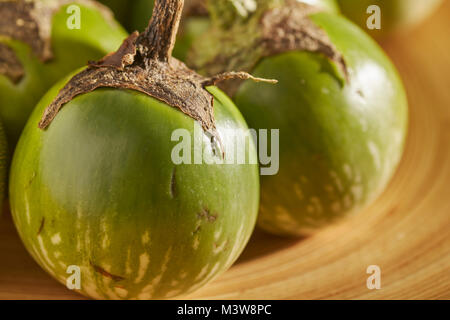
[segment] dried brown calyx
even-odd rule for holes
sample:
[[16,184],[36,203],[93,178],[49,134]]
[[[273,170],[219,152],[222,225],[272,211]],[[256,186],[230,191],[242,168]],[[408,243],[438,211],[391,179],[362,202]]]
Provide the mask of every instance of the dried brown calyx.
[[[44,62],[49,60],[52,56],[50,48],[50,43],[49,36],[45,34],[44,30],[49,29],[41,26],[45,21],[48,14],[41,11],[39,15],[34,2],[19,1],[0,1],[0,38],[12,39],[17,40],[29,45],[34,54]],[[24,73],[23,67],[14,52],[4,44],[0,44],[1,57],[0,60],[0,73],[8,77],[12,82],[17,83],[23,77]]]
[[264,81],[275,82],[277,81],[254,78],[245,72],[229,72],[208,78],[202,77],[188,68],[181,62],[171,56],[183,7],[183,0],[156,0],[151,22],[143,33],[135,32],[128,37],[117,51],[96,62],[91,62],[86,69],[73,77],[59,93],[55,99],[46,109],[39,124],[40,129],[45,129],[55,117],[62,106],[78,95],[90,92],[100,87],[121,88],[135,90],[160,100],[173,107],[177,108],[200,123],[205,131],[217,138],[213,110],[213,96],[204,88],[217,82],[231,78],[252,79],[256,81]]
[[[69,0],[36,0],[32,1],[28,0],[0,0],[0,75],[5,75],[14,83],[18,83],[25,73],[22,65],[13,50],[8,47],[6,42],[2,43],[3,39],[11,39],[19,41],[29,46],[34,54],[44,63],[52,59],[51,34],[52,19],[55,12],[63,6],[74,2]],[[113,19],[110,11],[105,7],[90,0],[77,0],[77,3],[98,8],[109,19]]]
[[[261,6],[262,10],[255,10],[253,17],[241,23],[237,23],[227,29],[221,26],[219,21],[210,31],[207,36],[202,37],[193,47],[188,57],[188,65],[203,74],[209,75],[235,69],[251,72],[261,59],[278,54],[291,51],[304,51],[320,53],[330,59],[342,73],[344,79],[348,81],[348,70],[344,59],[342,55],[333,44],[326,33],[309,18],[310,15],[321,11],[321,8],[292,0],[256,0]],[[232,97],[242,82],[234,81],[220,86]],[[215,6],[216,2],[212,2],[211,6]]]
[[0,74],[4,75],[10,79],[13,83],[17,83],[23,78],[24,74],[23,66],[17,58],[14,51],[7,46],[0,43]]

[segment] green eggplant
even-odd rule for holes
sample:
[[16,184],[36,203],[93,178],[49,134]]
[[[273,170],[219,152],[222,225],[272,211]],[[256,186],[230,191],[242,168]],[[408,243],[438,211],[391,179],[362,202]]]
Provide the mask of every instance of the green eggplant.
[[[58,81],[69,73],[84,65],[90,60],[96,60],[117,48],[127,35],[120,25],[113,20],[109,10],[93,1],[70,1],[40,0],[28,1],[21,0],[17,1],[0,1],[0,15],[9,17],[0,22],[0,49],[7,53],[9,69],[0,67],[0,117],[4,124],[10,148],[12,151],[29,116],[37,103],[45,93]],[[11,27],[16,19],[20,25]],[[30,29],[30,25],[36,26]],[[35,17],[45,17],[40,19]]]
[[[179,0],[157,1],[151,24],[142,34],[133,33],[116,52],[54,86],[40,101],[23,132],[13,159],[10,180],[11,211],[18,231],[27,249],[42,268],[63,284],[68,282],[70,269],[81,274],[81,285],[77,287],[75,278],[71,284],[76,291],[95,299],[161,299],[184,295],[201,287],[231,266],[245,246],[255,226],[259,203],[259,175],[257,162],[220,164],[225,150],[233,148],[233,140],[226,132],[237,131],[249,142],[248,148],[237,150],[237,157],[256,157],[256,149],[247,130],[246,122],[231,100],[217,88],[206,84],[209,80],[194,73],[170,55],[173,47],[178,17],[183,1]],[[197,162],[195,153],[199,151],[203,161]],[[183,141],[184,149],[177,149]]]
[[[195,44],[190,56],[190,65],[204,74],[226,71],[231,68],[251,72],[254,76],[279,80],[278,85],[258,84],[247,82],[225,88],[243,114],[250,127],[256,129],[279,129],[279,172],[274,175],[263,176],[261,182],[261,204],[258,224],[265,230],[276,234],[290,236],[304,236],[315,232],[320,228],[352,213],[358,212],[367,207],[385,189],[401,158],[408,124],[408,106],[405,91],[396,69],[377,44],[359,28],[341,16],[289,1],[263,1],[269,6],[248,21],[240,21],[230,30],[213,29]],[[285,27],[291,28],[283,33],[279,30]]]

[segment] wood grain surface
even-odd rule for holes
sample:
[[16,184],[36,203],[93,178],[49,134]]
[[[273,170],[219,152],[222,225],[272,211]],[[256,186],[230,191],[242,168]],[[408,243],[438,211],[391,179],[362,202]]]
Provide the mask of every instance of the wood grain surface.
[[[393,180],[382,196],[368,209],[354,217],[320,232],[314,236],[300,240],[292,240],[275,237],[256,231],[244,253],[232,268],[204,288],[187,298],[210,299],[450,299],[450,36],[450,1],[446,1],[445,5],[427,22],[410,33],[393,37],[383,44],[402,75],[408,92],[410,104],[410,130],[404,158]],[[79,295],[70,291],[47,275],[26,252],[17,235],[8,210],[4,210],[0,223],[0,299],[84,299]],[[381,269],[381,290],[369,290],[366,285],[367,275],[366,270],[369,265],[378,265]]]

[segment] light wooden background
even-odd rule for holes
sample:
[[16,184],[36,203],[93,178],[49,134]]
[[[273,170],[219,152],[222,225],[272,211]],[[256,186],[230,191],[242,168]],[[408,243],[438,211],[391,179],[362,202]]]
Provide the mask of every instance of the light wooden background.
[[[397,66],[405,82],[410,102],[410,131],[404,158],[396,175],[386,191],[372,207],[353,218],[324,230],[312,237],[301,240],[288,240],[256,232],[241,258],[231,269],[204,288],[187,298],[219,299],[450,299],[450,33],[450,0],[427,22],[410,33],[392,38],[383,45]],[[15,231],[7,209],[0,220],[0,299],[83,299],[54,280],[38,267],[24,249]],[[368,290],[366,286],[366,268],[370,265],[379,265],[381,269],[381,290]]]

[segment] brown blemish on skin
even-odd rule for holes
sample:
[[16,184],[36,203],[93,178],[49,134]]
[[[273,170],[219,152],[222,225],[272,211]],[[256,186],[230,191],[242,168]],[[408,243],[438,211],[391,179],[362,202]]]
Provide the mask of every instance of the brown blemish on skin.
[[43,217],[41,221],[40,226],[37,233],[38,237],[40,235],[44,227],[45,221],[45,217]]
[[35,179],[36,177],[36,172],[33,172],[33,173],[26,186],[25,187],[25,188],[29,188]]
[[[228,238],[225,242],[225,244],[222,251],[226,251],[228,248],[229,244],[229,240]],[[216,249],[220,246],[218,244],[214,242],[213,245],[214,249]]]
[[172,173],[171,178],[170,191],[172,198],[175,198],[176,194],[176,167],[174,167]]
[[114,275],[108,272],[99,266],[96,265],[91,262],[93,261],[90,261],[90,263],[94,270],[99,273],[103,276],[111,279],[114,281],[120,281],[125,279],[124,277],[116,275]]
[[207,208],[203,208],[201,212],[198,215],[198,217],[212,223],[216,221],[218,216],[218,214],[211,214],[209,210]]
[[201,226],[199,225],[197,225],[195,229],[192,233],[192,235],[194,235],[198,233],[201,229]]
[[203,208],[200,213],[197,214],[197,218],[198,218],[196,227],[192,234],[193,235],[197,234],[201,229],[201,226],[203,222],[204,221],[208,223],[213,223],[217,220],[218,216],[218,214],[211,214],[210,210],[206,208]]

